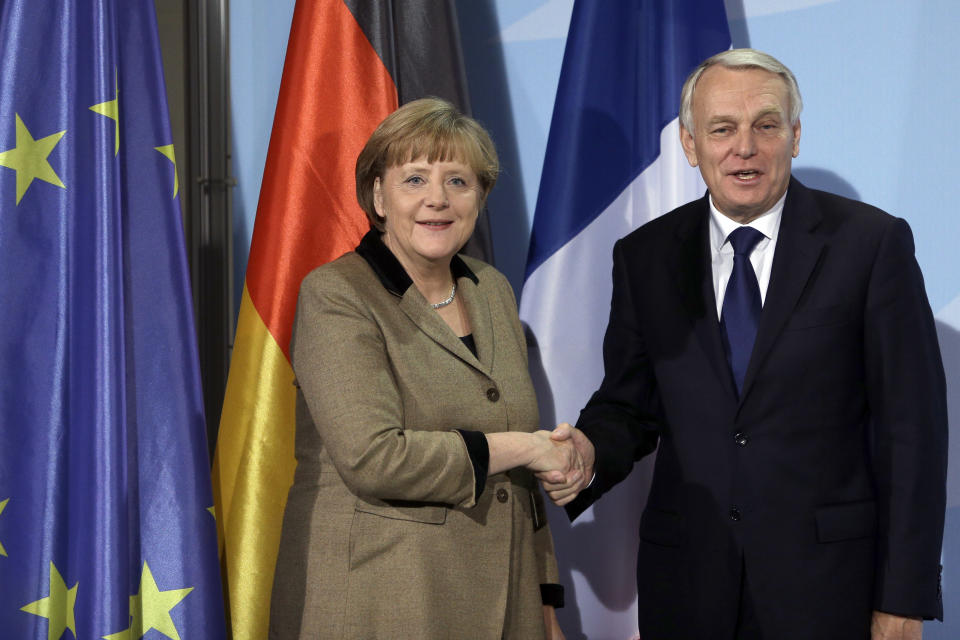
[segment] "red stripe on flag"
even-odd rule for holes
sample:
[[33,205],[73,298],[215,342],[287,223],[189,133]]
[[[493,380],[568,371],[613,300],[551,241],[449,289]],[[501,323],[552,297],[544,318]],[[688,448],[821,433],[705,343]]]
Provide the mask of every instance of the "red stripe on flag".
[[253,304],[288,359],[292,326],[300,283],[309,271],[353,249],[370,226],[356,201],[354,173],[355,160],[376,125],[399,105],[394,82],[344,2],[298,0],[294,15],[251,245],[246,282]]

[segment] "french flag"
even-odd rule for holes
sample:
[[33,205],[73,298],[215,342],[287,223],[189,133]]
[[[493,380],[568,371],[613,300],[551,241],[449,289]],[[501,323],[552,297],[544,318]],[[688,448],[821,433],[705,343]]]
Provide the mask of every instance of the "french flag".
[[[538,386],[542,424],[551,425],[561,421],[573,422],[603,377],[602,342],[610,307],[613,242],[650,220],[704,194],[705,188],[698,171],[688,165],[680,145],[678,117],[681,87],[687,75],[706,58],[731,46],[723,0],[619,0],[615,2],[575,1],[551,124],[535,214],[519,316],[527,326],[533,376]],[[581,616],[587,617],[591,595],[602,609],[623,609],[622,595],[605,597],[600,575],[587,590],[580,583],[574,588]],[[571,530],[553,519],[561,565],[580,555],[592,552],[581,547],[565,549],[565,535],[573,539],[572,530],[593,516],[588,511]],[[622,558],[637,551],[635,545],[617,550],[630,578],[620,584],[632,588],[633,565]],[[596,554],[606,532],[598,528],[590,545]],[[644,496],[634,495],[628,508],[638,514]],[[589,561],[581,569],[590,577]],[[583,619],[584,632],[591,623]]]

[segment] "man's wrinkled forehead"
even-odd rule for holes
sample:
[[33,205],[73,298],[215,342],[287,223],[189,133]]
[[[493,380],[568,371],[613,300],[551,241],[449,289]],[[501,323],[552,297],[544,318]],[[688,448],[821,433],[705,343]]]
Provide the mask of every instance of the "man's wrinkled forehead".
[[694,113],[710,105],[710,113],[702,114],[713,120],[719,117],[729,116],[733,113],[722,113],[724,106],[740,106],[746,97],[759,104],[753,115],[757,117],[772,114],[786,115],[789,111],[789,89],[785,80],[781,76],[758,67],[732,68],[718,66],[708,68],[698,80],[692,98]]

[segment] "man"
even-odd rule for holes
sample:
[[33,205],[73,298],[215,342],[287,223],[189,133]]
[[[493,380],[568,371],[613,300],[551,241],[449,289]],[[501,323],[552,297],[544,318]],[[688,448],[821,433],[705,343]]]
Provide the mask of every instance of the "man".
[[793,73],[768,54],[741,48],[706,59],[688,78],[682,92],[681,140],[688,162],[700,170],[709,194],[651,222],[615,243],[611,315],[604,342],[605,378],[581,414],[576,429],[561,424],[554,439],[573,438],[587,467],[583,482],[572,486],[544,483],[549,495],[574,518],[630,472],[634,461],[658,448],[650,495],[641,520],[638,559],[639,624],[643,640],[762,638],[769,640],[921,638],[923,619],[942,618],[938,563],[944,520],[947,424],[944,376],[932,317],[907,223],[868,205],[804,187],[789,172],[799,149],[801,100]]

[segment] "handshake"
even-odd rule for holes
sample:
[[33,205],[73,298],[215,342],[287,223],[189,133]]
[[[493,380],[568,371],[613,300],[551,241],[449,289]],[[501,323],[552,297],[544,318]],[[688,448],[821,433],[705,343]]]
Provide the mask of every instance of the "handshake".
[[558,506],[563,506],[572,501],[582,489],[586,488],[592,482],[594,471],[595,450],[588,438],[579,430],[567,423],[561,423],[552,431],[542,430],[535,432],[537,444],[533,460],[526,465],[541,482],[544,490],[552,501]]

